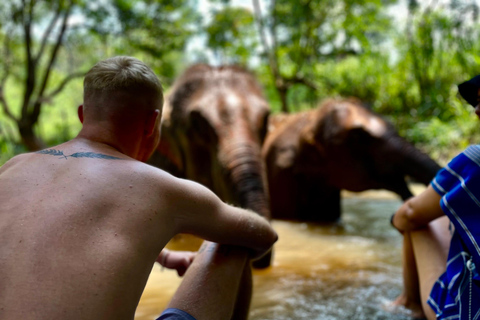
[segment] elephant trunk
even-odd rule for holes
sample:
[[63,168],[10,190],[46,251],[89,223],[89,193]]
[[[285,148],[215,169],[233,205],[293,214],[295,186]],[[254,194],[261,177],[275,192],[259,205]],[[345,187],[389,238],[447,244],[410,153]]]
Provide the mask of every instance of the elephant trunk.
[[[238,203],[242,208],[249,209],[269,220],[271,219],[270,210],[266,190],[264,185],[263,168],[263,163],[260,156],[260,149],[258,145],[243,144],[232,149],[229,153],[229,159],[226,166],[228,172],[230,176],[228,180],[232,183],[234,192],[234,197]],[[252,263],[253,267],[258,268],[266,268],[271,265],[272,251],[270,251],[266,254]]]
[[436,174],[441,168],[434,160],[424,153],[402,138],[397,136],[391,139],[395,142],[391,145],[396,145],[397,150],[399,150],[401,155],[398,159],[401,163],[404,173],[423,184],[428,185],[435,176]]
[[240,206],[251,210],[270,220],[270,212],[266,194],[266,190],[264,186],[263,167],[260,155],[260,150],[258,146],[245,144],[237,147],[230,153],[229,160],[227,160],[227,170],[230,176],[229,179],[232,183],[235,194],[234,196]]

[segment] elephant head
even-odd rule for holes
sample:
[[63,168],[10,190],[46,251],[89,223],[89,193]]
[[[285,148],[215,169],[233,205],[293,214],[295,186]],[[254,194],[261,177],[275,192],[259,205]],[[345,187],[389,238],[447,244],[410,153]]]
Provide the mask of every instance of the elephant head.
[[266,134],[270,108],[262,93],[262,90],[252,74],[239,67],[233,66],[214,67],[202,64],[198,64],[187,69],[175,82],[166,100],[162,129],[162,138],[156,154],[151,162],[178,176],[199,182],[213,191],[224,201],[252,210],[270,220],[270,211],[264,182],[264,171],[261,155],[261,146]]
[[[348,100],[327,100],[317,109],[291,116],[270,133],[264,145],[263,154],[266,163],[273,218],[298,218],[302,220],[331,221],[340,218],[340,190],[361,191],[372,189],[385,189],[395,192],[404,200],[412,196],[405,180],[407,176],[427,185],[441,167],[436,162],[399,136],[393,126],[378,115],[363,107],[358,100]],[[279,197],[283,203],[277,204]],[[296,186],[291,188],[285,185]]]

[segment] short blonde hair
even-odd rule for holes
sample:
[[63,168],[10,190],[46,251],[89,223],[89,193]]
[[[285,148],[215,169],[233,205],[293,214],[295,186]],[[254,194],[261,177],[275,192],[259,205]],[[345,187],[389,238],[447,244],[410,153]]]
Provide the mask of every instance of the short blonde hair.
[[163,89],[160,81],[151,68],[141,61],[135,58],[127,56],[117,56],[99,62],[92,67],[87,73],[84,79],[84,99],[91,94],[106,91],[114,91],[146,89],[159,96],[163,102]]

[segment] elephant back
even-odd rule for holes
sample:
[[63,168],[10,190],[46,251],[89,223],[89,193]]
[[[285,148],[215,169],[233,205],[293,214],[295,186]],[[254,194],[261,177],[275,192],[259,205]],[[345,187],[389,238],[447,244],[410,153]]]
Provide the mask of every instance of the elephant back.
[[312,123],[311,127],[305,128],[305,132],[313,133],[315,135],[314,139],[319,143],[325,146],[341,144],[350,139],[356,134],[364,136],[364,144],[369,136],[373,139],[382,137],[395,131],[392,125],[385,120],[381,116],[366,108],[358,99],[352,98],[347,99],[329,99],[322,102],[316,111],[315,119]]

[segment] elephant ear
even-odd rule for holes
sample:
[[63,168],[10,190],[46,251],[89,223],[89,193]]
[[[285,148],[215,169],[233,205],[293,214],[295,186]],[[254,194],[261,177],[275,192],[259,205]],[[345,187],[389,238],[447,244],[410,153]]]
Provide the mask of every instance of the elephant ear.
[[185,178],[184,159],[183,153],[181,149],[180,141],[176,138],[174,129],[171,122],[171,109],[170,105],[166,103],[163,110],[161,129],[161,138],[156,150],[150,159],[148,163],[166,171],[180,178]]

